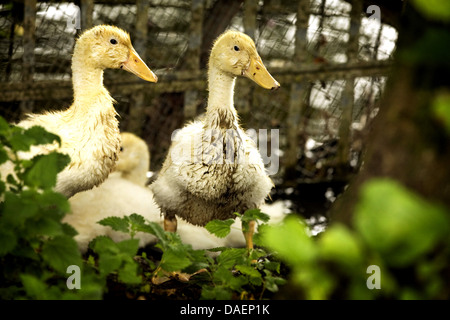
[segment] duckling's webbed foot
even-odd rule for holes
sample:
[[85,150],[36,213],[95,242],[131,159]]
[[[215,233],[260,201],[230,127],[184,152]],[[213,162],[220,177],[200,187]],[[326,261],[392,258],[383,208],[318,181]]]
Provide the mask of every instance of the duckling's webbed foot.
[[167,231],[172,232],[176,232],[177,230],[177,220],[175,215],[170,215],[166,214],[164,217],[164,230]]

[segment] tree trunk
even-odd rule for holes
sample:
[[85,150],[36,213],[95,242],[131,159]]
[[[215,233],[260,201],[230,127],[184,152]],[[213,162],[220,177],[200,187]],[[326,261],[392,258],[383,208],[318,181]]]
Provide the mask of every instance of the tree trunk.
[[329,213],[330,221],[339,221],[351,225],[355,205],[358,201],[358,196],[361,185],[372,178],[379,177],[388,177],[396,180],[426,198],[450,206],[450,139],[444,128],[436,119],[432,110],[433,101],[440,90],[449,89],[450,81],[449,77],[450,65],[446,57],[449,50],[450,29],[448,24],[435,22],[417,12],[409,3],[405,8],[399,33],[394,67],[386,88],[384,99],[366,142],[366,152],[360,173],[350,182],[349,187],[335,202]]

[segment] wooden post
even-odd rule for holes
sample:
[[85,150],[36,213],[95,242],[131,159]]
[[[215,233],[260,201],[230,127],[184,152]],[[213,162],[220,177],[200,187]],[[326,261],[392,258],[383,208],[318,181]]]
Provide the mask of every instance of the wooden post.
[[[244,0],[243,20],[244,32],[253,39],[256,44],[257,40],[256,38],[257,22],[257,15],[258,5],[257,1],[251,0]],[[255,85],[244,85],[240,87],[239,92],[240,96],[245,98],[240,106],[238,111],[241,119],[248,119],[249,116],[251,116],[251,109],[254,98],[254,93]],[[242,82],[247,82],[247,79],[241,79],[237,78],[237,83]]]
[[[133,45],[136,50],[144,61],[146,60],[147,35],[148,31],[147,25],[148,21],[149,1],[145,0],[136,0],[136,22],[135,27],[136,31],[133,38]],[[143,128],[143,114],[145,114],[146,100],[146,95],[144,90],[136,90],[131,96],[131,105],[129,115],[127,130],[136,134],[141,136]]]
[[[351,76],[347,78],[341,97],[342,116],[340,120],[339,135],[339,142],[337,158],[339,167],[344,168],[348,167],[350,159],[350,152],[352,139],[351,134],[351,127],[353,119],[354,93],[354,77]],[[358,57],[360,28],[363,9],[363,2],[358,0],[353,0],[350,15],[349,39],[347,47],[347,63],[352,63],[357,61]]]
[[[287,122],[287,148],[284,159],[284,163],[287,174],[294,169],[299,157],[299,150],[304,144],[303,138],[299,134],[305,111],[308,106],[309,102],[305,103],[304,98],[309,96],[307,91],[311,89],[307,80],[300,80],[302,81],[292,83],[290,90],[290,98]],[[300,66],[304,65],[308,57],[306,47],[307,49],[307,33],[309,14],[310,0],[299,0],[297,11],[297,15],[295,41],[295,48],[293,60],[296,65]]]
[[244,13],[243,22],[245,33],[249,36],[256,42],[256,38],[257,22],[256,20],[257,16],[258,2],[253,0],[245,0],[244,3]]
[[[32,85],[35,66],[35,57],[34,53],[35,45],[35,31],[36,27],[35,23],[36,19],[36,12],[37,0],[24,0],[24,26],[23,43],[22,70],[22,81],[28,89]],[[28,113],[33,111],[34,105],[34,101],[26,100],[25,99],[21,101],[20,108],[22,113]]]
[[93,15],[94,1],[92,0],[81,0],[81,6],[80,11],[81,19],[81,30],[77,30],[79,31],[83,30],[83,31],[88,29],[92,27],[93,25]]
[[[200,66],[200,59],[202,40],[202,29],[205,0],[192,0],[191,7],[191,20],[189,36],[188,48],[186,53],[185,70],[192,71],[198,71]],[[196,116],[197,110],[198,91],[192,90],[187,90],[184,95],[184,116],[186,120]]]

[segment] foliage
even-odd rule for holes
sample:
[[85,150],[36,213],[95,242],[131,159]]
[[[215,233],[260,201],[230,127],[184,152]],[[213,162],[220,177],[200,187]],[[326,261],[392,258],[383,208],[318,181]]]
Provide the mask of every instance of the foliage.
[[[158,239],[157,247],[161,249],[162,255],[158,265],[152,266],[146,280],[142,283],[148,283],[158,277],[165,277],[174,272],[180,277],[186,277],[186,281],[196,274],[195,279],[190,279],[201,287],[201,299],[234,299],[263,298],[266,291],[273,292],[278,291],[278,286],[285,283],[284,279],[280,277],[280,263],[270,259],[270,254],[262,249],[248,250],[244,248],[212,248],[211,252],[220,253],[215,259],[204,250],[195,250],[189,245],[183,243],[177,233],[164,231],[158,223],[146,221],[141,215],[134,214],[122,218],[111,217],[101,220],[100,224],[111,227],[112,229],[130,234],[132,241],[137,232],[149,233],[155,235]],[[231,219],[226,221],[213,220],[205,227],[212,233],[219,237],[225,237],[231,230],[231,224],[235,221]],[[244,226],[251,220],[259,219],[267,222],[268,216],[258,210],[248,210],[243,214],[235,213],[241,217]],[[109,272],[120,267],[121,259],[116,257],[113,262],[109,260],[109,266],[114,265]],[[96,251],[96,239],[93,247],[94,251],[100,253],[100,258],[104,253]],[[255,297],[256,291],[260,294]]]
[[[38,126],[26,129],[10,125],[0,116],[0,164],[12,167],[14,172],[0,179],[0,193],[2,201],[0,205],[0,283],[0,299],[101,299],[107,294],[112,284],[124,284],[125,291],[148,294],[157,289],[157,284],[152,284],[156,278],[169,280],[168,275],[175,274],[183,275],[200,287],[202,299],[255,298],[253,293],[259,290],[258,298],[263,298],[266,291],[275,292],[284,281],[280,276],[280,263],[270,260],[270,255],[261,248],[250,251],[246,249],[216,248],[209,253],[204,250],[195,250],[189,245],[184,244],[177,233],[166,232],[156,223],[147,221],[137,213],[122,217],[107,217],[98,223],[127,234],[130,238],[116,243],[108,236],[99,236],[90,242],[88,254],[82,256],[74,239],[76,232],[71,226],[62,222],[63,216],[71,210],[67,199],[62,195],[53,191],[57,175],[70,161],[68,156],[55,152],[35,156],[25,160],[24,154],[39,145],[60,144],[60,138]],[[153,234],[158,240],[156,247],[162,252],[160,260],[155,262],[148,258],[145,251],[139,252],[138,232]],[[233,220],[227,221],[212,221],[207,228],[222,238],[229,233]],[[267,221],[269,217],[258,210],[250,210],[243,214],[235,213],[242,219],[243,227],[247,229],[249,220]],[[81,267],[80,290],[68,289],[69,266]]]
[[450,4],[448,1],[432,0],[413,0],[412,2],[419,10],[432,19],[446,21],[450,20]]
[[[447,283],[450,241],[449,234],[450,225],[448,209],[423,199],[405,188],[393,180],[387,179],[375,179],[366,183],[361,190],[361,196],[355,212],[355,231],[341,224],[331,225],[327,231],[316,240],[308,236],[304,223],[298,218],[292,216],[285,220],[281,227],[269,227],[264,236],[263,243],[276,252],[278,256],[292,268],[291,278],[307,299],[327,299],[331,298],[360,299],[390,298],[441,299],[449,297]],[[368,269],[373,264],[381,269],[381,288],[370,290],[367,285]],[[287,238],[292,245],[286,246]]]
[[[53,191],[57,175],[70,161],[69,156],[54,152],[35,156],[30,159],[23,159],[18,156],[28,152],[36,145],[60,144],[59,137],[38,126],[26,129],[10,125],[0,116],[0,165],[13,167],[13,172],[0,179],[0,196],[3,201],[0,205],[0,284],[0,298],[5,299],[15,298],[50,299],[92,298],[99,297],[99,288],[95,285],[87,285],[81,294],[75,294],[66,287],[67,267],[71,265],[82,266],[82,258],[77,245],[73,237],[77,232],[61,220],[70,209],[67,199],[62,195]],[[86,280],[92,276],[87,270],[84,277],[87,284],[92,282]]]

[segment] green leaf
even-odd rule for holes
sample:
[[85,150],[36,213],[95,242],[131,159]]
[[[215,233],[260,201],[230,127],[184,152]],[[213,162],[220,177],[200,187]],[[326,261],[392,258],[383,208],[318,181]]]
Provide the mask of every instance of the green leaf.
[[34,126],[24,131],[24,135],[31,138],[33,141],[33,145],[37,145],[52,144],[53,142],[57,142],[60,146],[61,140],[59,136],[53,133],[49,132],[44,128],[40,126]]
[[137,239],[128,239],[117,243],[116,244],[120,251],[121,252],[128,256],[133,257],[135,256],[138,250],[139,246],[139,240]]
[[103,219],[97,222],[98,224],[111,227],[113,230],[122,232],[127,233],[129,232],[129,222],[128,217],[123,217],[123,218],[111,216]]
[[234,219],[230,219],[226,220],[213,220],[207,223],[205,227],[207,231],[211,233],[220,238],[224,238],[225,237],[229,234],[231,230],[231,226],[234,222]]
[[270,220],[270,216],[267,214],[260,211],[262,210],[258,209],[247,209],[242,216],[238,215],[240,216],[242,221],[244,222],[255,221],[259,220],[263,222],[267,222]]
[[63,235],[63,231],[60,222],[47,217],[43,217],[41,218],[36,220],[30,221],[27,225],[27,227],[29,234],[42,235],[54,237],[54,236]]
[[26,274],[21,274],[20,277],[25,290],[28,296],[35,299],[41,299],[45,298],[45,294],[48,288],[45,282],[32,275]]
[[10,129],[10,125],[4,118],[0,116],[0,134],[5,135]]
[[167,271],[174,271],[181,270],[189,266],[191,263],[190,259],[180,250],[174,250],[170,248],[167,248],[163,253],[161,260],[161,268]]
[[212,287],[204,287],[202,288],[201,299],[208,300],[231,300],[232,296],[232,291],[226,287],[224,286],[216,286]]
[[145,221],[144,217],[138,214],[134,213],[129,216],[129,220],[132,225],[140,226],[145,225]]
[[217,258],[217,264],[225,268],[230,269],[236,265],[237,264],[242,264],[245,259],[247,252],[248,251],[244,248],[232,248],[222,252]]
[[138,266],[136,262],[133,261],[135,260],[131,260],[127,262],[126,262],[122,268],[118,271],[118,276],[119,280],[127,284],[138,284],[142,282],[142,281],[141,277],[137,274],[138,272]]
[[408,265],[430,250],[440,241],[445,241],[449,232],[450,224],[448,214],[445,209],[432,203],[428,202],[393,180],[387,179],[372,179],[361,187],[361,198],[356,207],[355,226],[370,247],[381,254],[389,265],[400,267]]
[[286,280],[280,277],[267,276],[266,278],[265,276],[265,285],[266,289],[272,292],[278,292],[279,288],[279,287],[277,286],[286,284],[287,282]]
[[73,238],[66,236],[58,236],[51,239],[44,244],[42,250],[42,256],[47,263],[54,269],[59,272],[65,274],[68,266],[73,265],[81,266],[82,262],[81,255],[78,248],[77,244]]
[[21,194],[17,194],[7,191],[4,198],[3,214],[4,222],[10,225],[16,227],[20,227],[24,225],[26,220],[37,215],[39,212],[39,208],[36,204],[36,193],[29,190],[24,190]]
[[307,234],[307,225],[296,216],[287,216],[281,225],[267,227],[264,234],[261,239],[263,244],[277,253],[284,261],[292,266],[305,264],[314,262],[318,254],[317,246],[311,238]]
[[417,9],[430,18],[437,20],[448,21],[450,20],[450,4],[448,1],[436,0],[412,0],[413,4],[415,5]]
[[360,242],[352,232],[344,226],[340,224],[334,224],[319,238],[318,242],[321,256],[328,261],[333,261],[343,266],[345,270],[352,272],[356,269],[361,271],[362,255],[362,250]]
[[56,185],[57,174],[63,170],[66,165],[70,163],[70,157],[66,155],[60,153],[54,152],[44,155],[40,155],[36,156],[32,159],[33,165],[25,170],[24,180],[26,185],[41,188],[51,188]]
[[1,230],[0,228],[0,257],[5,255],[14,249],[17,243],[17,237],[13,231],[11,230],[7,230],[2,228]]
[[250,284],[251,283],[257,286],[262,285],[262,276],[260,272],[253,267],[245,265],[236,265],[235,268],[237,270],[243,274],[249,277]]
[[9,160],[9,157],[7,151],[3,148],[1,148],[0,151],[0,164],[2,164]]
[[[148,233],[156,236],[159,240],[159,245],[162,247],[166,247],[168,243],[168,238],[167,234],[159,224],[155,222],[149,222],[144,225],[140,225],[137,227],[137,231]],[[179,235],[175,233],[174,233],[174,235]]]
[[446,130],[449,135],[450,135],[450,93],[448,92],[444,92],[446,93],[441,93],[436,96],[433,102],[432,106],[434,114],[438,120],[439,121],[440,121]]

